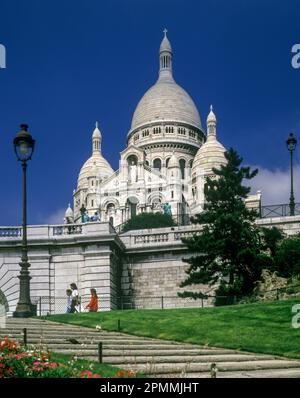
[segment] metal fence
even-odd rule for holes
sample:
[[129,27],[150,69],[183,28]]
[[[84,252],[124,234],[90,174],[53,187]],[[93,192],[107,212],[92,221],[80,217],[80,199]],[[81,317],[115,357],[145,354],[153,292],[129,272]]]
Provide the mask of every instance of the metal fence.
[[[138,309],[161,309],[202,307],[207,306],[213,306],[213,300],[210,296],[205,299],[195,300],[191,298],[181,298],[177,296],[125,296],[119,297],[99,296],[98,303],[99,307],[99,311],[105,311],[119,309],[119,310]],[[31,298],[32,303],[36,305],[38,317],[50,314],[62,314],[67,312],[67,297],[58,297],[40,296]],[[89,302],[89,298],[81,297],[81,304],[79,307],[79,312],[86,312],[86,306]]]
[[[131,295],[123,296],[115,296],[104,295],[99,297],[99,311],[139,309],[163,309],[186,308],[199,308],[216,306],[233,305],[238,303],[259,301],[264,300],[276,300],[288,298],[292,296],[300,296],[300,284],[275,289],[267,290],[257,295],[245,296],[231,296],[207,295],[202,298],[196,300],[192,298],[182,298],[178,296],[135,296]],[[62,314],[67,312],[67,297],[57,297],[41,296],[39,297],[32,297],[32,303],[37,306],[37,315],[42,316],[50,314]],[[83,312],[87,311],[85,308],[89,301],[89,297],[81,297],[81,305],[78,312]]]
[[[290,216],[291,211],[290,206],[289,204],[279,204],[277,205],[273,205],[261,206],[261,211],[260,218],[266,218],[281,217]],[[300,215],[300,203],[295,203],[294,215]]]

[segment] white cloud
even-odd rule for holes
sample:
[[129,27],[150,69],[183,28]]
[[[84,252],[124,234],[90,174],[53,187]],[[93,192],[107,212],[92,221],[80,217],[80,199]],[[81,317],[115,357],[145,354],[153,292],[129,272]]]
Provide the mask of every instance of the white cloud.
[[53,213],[52,213],[48,215],[44,221],[45,224],[63,224],[66,208],[62,209],[63,208],[55,210]]
[[[271,170],[267,169],[257,166],[253,167],[254,168],[258,168],[259,171],[256,177],[250,180],[251,192],[253,195],[259,189],[262,193],[262,203],[265,205],[278,204],[282,204],[289,203],[290,191],[290,169],[284,170],[279,169]],[[294,170],[294,193],[296,202],[300,202],[300,187],[299,183],[300,179],[300,165],[295,165]]]

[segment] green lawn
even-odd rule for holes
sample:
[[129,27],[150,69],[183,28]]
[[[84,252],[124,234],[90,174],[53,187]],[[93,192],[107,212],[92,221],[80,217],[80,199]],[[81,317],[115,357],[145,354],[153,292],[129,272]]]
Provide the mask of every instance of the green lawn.
[[209,308],[160,310],[129,310],[94,313],[72,314],[54,315],[44,318],[50,320],[66,323],[70,323],[94,328],[98,325],[107,330],[117,330],[117,321],[121,321],[121,331],[131,334],[212,346],[237,349],[253,352],[266,353],[300,359],[300,329],[292,328],[292,306],[300,302],[300,300],[277,301]]

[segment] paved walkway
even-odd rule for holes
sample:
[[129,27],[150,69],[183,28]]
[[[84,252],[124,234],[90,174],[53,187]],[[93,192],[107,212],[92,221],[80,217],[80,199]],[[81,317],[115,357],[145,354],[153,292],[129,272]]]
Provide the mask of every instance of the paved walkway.
[[103,362],[125,369],[131,369],[153,377],[186,377],[205,378],[210,377],[210,364],[215,363],[218,369],[217,377],[227,378],[280,377],[291,377],[300,378],[300,361],[281,358],[272,355],[256,354],[227,349],[216,348],[141,337],[116,332],[98,331],[94,329],[71,325],[57,323],[35,319],[22,319],[8,318],[6,329],[0,329],[0,337],[8,335],[21,342],[23,338],[23,328],[27,327],[28,344],[40,344],[55,352],[69,354],[82,358],[98,361],[98,342],[103,342]]

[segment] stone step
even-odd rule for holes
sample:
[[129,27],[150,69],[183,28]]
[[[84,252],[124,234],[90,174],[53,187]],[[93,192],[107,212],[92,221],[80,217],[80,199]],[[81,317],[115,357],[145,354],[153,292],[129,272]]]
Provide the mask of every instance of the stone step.
[[[125,346],[129,346],[136,345],[143,347],[149,345],[149,342],[144,340],[132,339],[129,340],[125,339],[121,339],[117,340],[112,338],[106,337],[108,338],[102,338],[98,336],[91,338],[87,339],[85,338],[81,338],[75,335],[75,336],[71,334],[67,337],[63,337],[59,338],[55,335],[52,339],[52,336],[44,336],[44,335],[33,337],[27,334],[27,344],[37,344],[41,343],[41,341],[45,344],[52,342],[57,341],[64,343],[67,343],[69,338],[75,338],[80,344],[90,342],[93,340],[95,342],[102,342],[106,344]],[[176,345],[172,343],[168,344],[162,341],[155,343],[150,344],[159,348],[161,347],[172,348],[176,348],[187,347],[181,344]],[[8,335],[10,337],[22,343],[23,341],[23,336],[19,334],[3,334],[2,337],[3,338]]]
[[[141,373],[152,375],[159,374],[181,374],[182,372],[186,374],[208,372],[210,371],[211,363],[183,363],[164,363],[158,364],[154,363],[144,364],[131,364],[129,365],[125,364],[121,366],[125,369],[132,369]],[[300,361],[279,360],[277,359],[266,360],[262,360],[235,362],[222,362],[217,365],[220,372],[235,371],[261,370],[262,369],[269,370],[274,369],[278,369],[299,368],[300,371]]]
[[[287,369],[270,369],[239,371],[217,372],[217,378],[278,378],[300,378],[300,368],[289,368]],[[211,378],[210,372],[204,372],[198,373],[194,373],[166,374],[155,374],[155,378]]]
[[[133,344],[131,343],[117,342],[114,340],[110,340],[94,339],[94,344],[91,345],[90,342],[83,341],[83,343],[93,348],[97,349],[97,342],[103,342],[103,347],[113,349],[117,351],[115,352],[120,352],[120,350],[128,349],[133,350],[139,350],[143,352],[147,351],[156,350],[160,351],[164,350],[168,352],[172,355],[172,351],[175,352],[179,352],[192,351],[185,346],[177,345],[175,351],[174,345],[154,344],[149,344],[145,342],[138,342]],[[28,338],[27,341],[28,344],[40,344],[45,345],[51,349],[60,348],[64,347],[64,346],[73,348],[81,345],[72,344],[68,342],[64,339],[53,339],[49,338],[47,339],[43,338],[42,340],[39,338],[34,339]],[[199,349],[195,349],[200,355],[203,351],[203,354],[223,354],[235,352],[233,350],[219,349]],[[12,338],[18,341],[22,344],[24,340],[18,336],[16,337],[12,336]]]
[[[173,349],[161,349],[155,346],[152,348],[147,346],[141,349],[141,346],[128,347],[128,345],[121,346],[109,345],[103,344],[103,351],[104,355],[115,356],[151,356],[167,356],[171,358],[171,359],[175,356],[206,356],[241,355],[246,355],[252,358],[252,354],[248,354],[226,350],[205,350],[197,349],[193,350],[184,348],[175,350]],[[95,356],[98,351],[98,344],[87,344],[83,346],[71,344],[72,343],[66,344],[61,342],[61,344],[45,343],[41,343],[49,349],[54,351],[61,350],[77,350],[75,349],[81,350],[86,349],[95,351]],[[267,355],[263,358],[273,358],[273,356],[267,356]]]
[[[139,338],[136,336],[125,334],[110,332],[100,332],[88,330],[89,331],[79,330],[66,329],[60,330],[50,330],[46,328],[42,328],[36,329],[27,328],[27,334],[38,335],[42,333],[46,335],[55,335],[65,337],[66,334],[70,334],[80,336],[100,336],[98,335],[104,336],[108,336],[121,339],[121,338],[134,339]],[[6,333],[10,334],[13,333],[23,333],[23,329],[15,328],[9,328],[0,328],[0,332],[2,335]],[[154,340],[156,339],[146,338],[143,337],[144,340]]]
[[[7,329],[0,329],[0,336],[10,335],[21,343],[23,339],[22,328],[27,327],[28,344],[38,344],[42,342],[41,346],[45,346],[53,351],[67,354],[95,361],[98,361],[98,349],[97,342],[103,342],[103,361],[127,369],[131,369],[155,377],[195,377],[199,378],[210,377],[210,369],[211,363],[216,363],[219,370],[217,374],[217,378],[238,377],[300,377],[300,361],[285,359],[263,354],[256,354],[227,349],[211,347],[129,335],[121,332],[100,331],[75,325],[59,324],[52,322],[35,319],[20,319],[12,318],[7,320]],[[72,337],[85,345],[73,344],[65,340]]]
[[[183,363],[204,364],[216,362],[216,363],[233,362],[260,361],[262,359],[258,357],[252,357],[248,355],[238,355],[208,356],[210,355],[195,356],[175,355],[171,357],[167,355],[134,356],[124,355],[121,352],[120,355],[114,356],[109,355],[109,353],[103,351],[103,361],[106,363],[118,365],[131,364],[149,364],[153,363],[158,364],[181,364]],[[99,354],[88,349],[80,349],[74,350],[57,349],[55,352],[74,355],[80,357],[88,355],[90,357],[95,356],[97,359]],[[272,356],[263,358],[265,360],[274,360]]]

